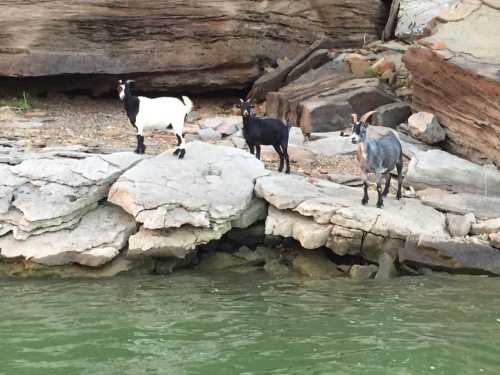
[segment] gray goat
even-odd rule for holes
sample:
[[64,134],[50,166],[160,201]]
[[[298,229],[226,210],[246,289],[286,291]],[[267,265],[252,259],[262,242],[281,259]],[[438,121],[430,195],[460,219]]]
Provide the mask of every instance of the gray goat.
[[[367,132],[367,121],[375,112],[374,110],[363,115],[359,121],[356,114],[352,114],[353,122],[353,126],[351,140],[352,144],[358,144],[357,153],[357,159],[363,172],[364,190],[364,195],[361,202],[363,205],[367,204],[369,199],[367,191],[368,189],[368,173],[375,173],[376,177],[378,197],[377,206],[379,208],[383,207],[383,197],[387,196],[389,190],[391,178],[391,172],[396,166],[398,174],[398,190],[396,196],[398,200],[401,198],[401,190],[403,178],[402,170],[403,166],[403,154],[401,144],[396,134],[392,131],[378,139],[370,138]],[[385,187],[382,193],[381,184],[382,175],[386,181]]]

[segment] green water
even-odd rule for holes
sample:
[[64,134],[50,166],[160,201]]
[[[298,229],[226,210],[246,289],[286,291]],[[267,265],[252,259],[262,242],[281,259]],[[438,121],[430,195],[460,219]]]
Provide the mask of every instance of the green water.
[[401,278],[387,282],[356,282],[346,279],[330,281],[272,280],[260,273],[249,275],[205,275],[190,272],[166,276],[122,277],[101,281],[17,280],[0,280],[0,374],[202,374],[206,375],[245,374],[500,374],[500,278],[431,276],[416,278]]

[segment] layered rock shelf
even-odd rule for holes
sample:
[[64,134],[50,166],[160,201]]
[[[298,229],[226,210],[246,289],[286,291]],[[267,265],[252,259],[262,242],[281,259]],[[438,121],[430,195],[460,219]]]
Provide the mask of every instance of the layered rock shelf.
[[[435,114],[446,129],[449,149],[455,153],[476,161],[484,162],[493,161],[498,165],[500,161],[500,103],[497,99],[500,95],[500,81],[498,73],[500,66],[500,38],[491,37],[491,30],[497,30],[500,22],[500,13],[497,2],[491,1],[469,0],[463,2],[451,11],[440,16],[430,27],[432,35],[419,41],[417,45],[411,47],[403,59],[414,79],[413,94],[413,107],[417,110],[423,110]],[[456,38],[462,34],[467,38]]]
[[[375,193],[370,191],[370,203],[364,207],[361,203],[362,189],[297,174],[288,175],[267,171],[263,164],[248,152],[231,147],[194,142],[188,144],[186,159],[180,161],[168,151],[154,157],[141,157],[131,153],[92,154],[72,149],[50,149],[40,152],[25,152],[12,148],[2,148],[2,201],[0,252],[1,269],[8,274],[18,274],[22,268],[31,270],[44,266],[45,275],[62,267],[73,267],[75,276],[90,275],[110,275],[134,269],[134,260],[143,269],[160,272],[201,262],[201,269],[249,265],[253,267],[265,264],[264,268],[277,276],[287,272],[287,263],[305,275],[318,271],[325,277],[373,275],[373,264],[379,264],[377,276],[394,275],[407,269],[431,268],[456,272],[500,274],[500,253],[498,237],[500,232],[500,199],[493,188],[491,197],[483,194],[482,189],[457,192],[446,188],[457,186],[454,163],[442,163],[439,185],[432,178],[432,170],[418,169],[430,177],[421,179],[416,194],[410,188],[398,202],[390,193],[381,209],[375,207]],[[298,241],[293,259],[278,250],[267,250],[259,246],[270,241],[278,244],[287,239]],[[429,158],[444,160],[447,155],[437,155],[432,151],[417,151],[410,164]],[[326,253],[343,262],[364,259],[354,270],[332,263]],[[484,168],[470,163],[467,174],[472,178]],[[230,243],[246,244],[236,252],[227,248]],[[500,172],[489,170],[489,177],[493,182],[500,178]]]

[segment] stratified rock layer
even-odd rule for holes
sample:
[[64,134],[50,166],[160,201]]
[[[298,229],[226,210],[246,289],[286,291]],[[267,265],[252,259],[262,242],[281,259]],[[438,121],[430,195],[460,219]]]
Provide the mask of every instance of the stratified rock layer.
[[439,121],[446,129],[449,148],[454,152],[473,160],[494,162],[500,164],[500,82],[500,39],[493,34],[500,23],[500,4],[496,1],[467,0],[452,12],[442,16],[433,29],[433,35],[420,41],[419,44],[409,49],[404,58],[404,62],[414,78],[413,91],[413,105],[416,110],[430,112],[437,115]]
[[338,254],[362,254],[371,259],[379,257],[377,252],[384,251],[395,253],[409,235],[426,234],[436,237],[447,238],[445,216],[433,208],[424,206],[418,199],[405,199],[398,201],[389,196],[384,202],[384,210],[374,207],[376,200],[373,194],[369,206],[361,205],[362,190],[348,187],[322,180],[309,181],[299,176],[269,176],[258,179],[256,185],[257,196],[261,197],[270,203],[269,215],[266,224],[266,234],[278,235],[298,239],[303,247],[310,249],[326,246]]
[[54,0],[41,2],[9,1],[0,4],[2,19],[0,26],[0,76],[19,77],[55,77],[68,74],[87,75],[80,79],[50,81],[65,89],[88,88],[98,92],[100,84],[104,84],[103,90],[110,89],[111,80],[104,75],[134,75],[144,90],[187,89],[200,91],[219,89],[240,89],[246,87],[262,73],[263,65],[285,56],[291,57],[320,37],[331,36],[337,46],[361,45],[364,39],[375,39],[380,33],[385,21],[386,9],[383,1],[343,0],[339,1],[319,0],[302,1],[288,0],[259,1],[243,0],[207,0],[201,1],[167,0],[112,2],[101,0],[83,1],[65,1]]
[[32,262],[48,266],[59,266],[73,263],[93,267],[98,267],[107,263],[117,256],[122,248],[126,246],[128,239],[136,230],[136,224],[132,217],[119,208],[110,206],[99,206],[98,208],[88,213],[72,228],[32,236],[25,240],[16,240],[12,234],[0,237],[0,257],[7,258],[23,258]]
[[124,171],[140,161],[141,157],[133,153],[116,153],[108,155],[100,155],[68,150],[48,150],[38,153],[24,153],[11,150],[5,157],[5,163],[0,163],[0,230],[2,234],[12,231],[15,239],[23,240],[32,235],[74,227],[85,214],[97,207],[99,201],[106,197],[110,186]]

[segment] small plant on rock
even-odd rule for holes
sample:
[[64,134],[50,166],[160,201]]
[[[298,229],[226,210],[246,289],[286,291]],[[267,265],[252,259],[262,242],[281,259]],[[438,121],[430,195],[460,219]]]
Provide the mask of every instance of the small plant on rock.
[[23,92],[22,98],[2,99],[0,101],[0,107],[7,107],[12,108],[18,111],[24,112],[28,111],[33,108],[33,103],[29,96],[26,92]]

